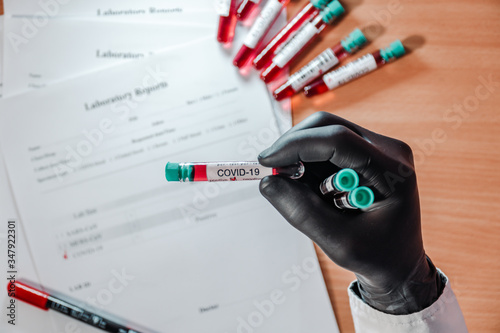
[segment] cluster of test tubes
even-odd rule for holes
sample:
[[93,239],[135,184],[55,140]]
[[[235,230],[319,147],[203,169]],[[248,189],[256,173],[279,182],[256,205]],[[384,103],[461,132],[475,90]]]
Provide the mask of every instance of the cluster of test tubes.
[[[299,179],[305,174],[305,169],[304,164],[300,162],[287,166],[272,168],[263,166],[257,162],[217,162],[195,163],[178,163],[168,162],[165,169],[165,175],[168,182],[198,182],[241,181],[260,180],[267,176],[278,175],[292,179]],[[323,195],[329,196],[333,195],[332,202],[340,209],[367,209],[374,203],[374,195],[372,190],[365,186],[359,187],[359,176],[354,170],[346,168],[341,170],[327,178],[320,184],[320,190]]]
[[[288,4],[290,0],[268,0],[259,12],[233,61],[234,65],[239,68],[252,64],[255,69],[261,71],[260,77],[264,82],[269,83],[278,79],[283,71],[317,39],[326,28],[333,25],[346,12],[339,0],[310,0],[266,45],[262,45],[264,39],[281,12]],[[333,71],[329,72],[343,60],[356,52],[367,44],[368,40],[360,29],[356,29],[340,41],[331,47],[327,48],[307,64],[293,74],[284,82],[279,82],[279,86],[273,93],[274,98],[279,101],[303,91],[306,97],[310,97],[327,92],[358,78],[404,55],[406,49],[398,39],[386,47],[365,55]],[[240,3],[236,0],[218,0],[220,17],[217,41],[225,44],[232,42],[237,21],[243,21],[256,15],[250,15],[259,9],[260,0],[244,0]]]
[[363,186],[359,186],[359,176],[355,171],[349,168],[345,168],[330,176],[323,181],[320,185],[320,190],[323,195],[333,195],[333,201],[336,207],[340,209],[368,209],[374,202],[374,193],[369,187]]

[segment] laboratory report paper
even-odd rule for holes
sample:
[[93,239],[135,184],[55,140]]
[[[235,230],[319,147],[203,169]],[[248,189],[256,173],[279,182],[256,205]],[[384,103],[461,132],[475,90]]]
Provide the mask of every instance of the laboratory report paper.
[[[9,64],[5,70],[4,95],[14,95],[31,89],[42,88],[55,82],[124,62],[143,58],[155,53],[167,50],[204,39],[211,39],[215,42],[218,17],[215,11],[209,14],[213,17],[210,25],[192,25],[181,27],[175,24],[108,22],[80,19],[51,19],[43,28],[38,30],[36,36],[27,40],[17,37],[22,35],[25,28],[25,18],[15,18],[7,17],[5,22],[7,34],[5,54],[5,62]],[[277,103],[272,96],[271,85],[269,97],[273,102],[273,109],[281,134],[291,128],[292,123],[290,98]],[[232,48],[221,54],[228,62],[232,62],[233,57],[247,32],[248,27],[238,26],[235,41]],[[273,27],[268,39],[286,23],[286,16],[284,11]],[[69,48],[67,41],[75,41]],[[246,75],[259,75],[253,71]],[[276,82],[287,81],[284,77]]]
[[43,26],[47,18],[62,17],[71,18],[86,17],[109,21],[164,22],[186,24],[211,23],[211,13],[215,11],[216,2],[211,0],[143,0],[139,1],[123,0],[42,0],[37,1],[31,0],[3,0],[5,16],[24,18],[29,24],[37,28]]
[[204,27],[196,26],[181,27],[170,24],[107,22],[91,20],[61,19],[51,19],[44,28],[39,30],[35,38],[27,40],[17,38],[22,35],[25,20],[18,18],[5,18],[5,63],[10,64],[4,70],[6,96],[12,95],[31,89],[42,88],[49,84],[83,74],[87,72],[97,70],[128,61],[142,59],[158,51],[166,50],[215,36],[216,23]]
[[[47,288],[155,332],[243,332],[253,330],[260,332],[338,332],[333,313],[312,243],[286,223],[261,196],[256,182],[200,183],[195,184],[167,183],[164,178],[165,162],[173,161],[255,160],[259,152],[273,142],[278,135],[266,90],[257,77],[242,78],[224,58],[216,55],[224,50],[210,40],[185,47],[182,52],[166,52],[0,101],[0,137],[10,179],[41,283]],[[208,56],[199,58],[200,51]]]

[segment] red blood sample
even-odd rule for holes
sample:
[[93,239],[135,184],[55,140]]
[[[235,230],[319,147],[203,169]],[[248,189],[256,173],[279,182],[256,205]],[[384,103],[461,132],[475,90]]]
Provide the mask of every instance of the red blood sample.
[[262,0],[243,0],[238,8],[237,13],[237,18],[242,21],[246,20],[251,12],[258,7],[258,6],[261,1]]
[[391,43],[389,47],[377,51],[359,58],[352,62],[334,71],[324,75],[316,80],[304,89],[304,92],[307,97],[311,97],[326,92],[362,76],[376,69],[381,67],[387,63],[404,55],[405,51],[404,47],[400,41],[396,40],[395,42]]
[[282,9],[288,4],[290,0],[268,0],[268,1],[253,24],[242,46],[233,61],[233,63],[236,67],[241,68],[254,59],[257,53],[262,40],[277,18]]
[[321,7],[317,8],[312,3],[308,2],[287,24],[266,46],[256,57],[253,62],[253,65],[258,71],[268,65],[281,45],[295,32],[303,25],[303,23],[317,16],[320,11]]
[[235,29],[237,21],[236,12],[236,0],[219,0],[217,3],[217,10],[220,16],[219,21],[217,39],[220,43],[229,43],[233,41]]

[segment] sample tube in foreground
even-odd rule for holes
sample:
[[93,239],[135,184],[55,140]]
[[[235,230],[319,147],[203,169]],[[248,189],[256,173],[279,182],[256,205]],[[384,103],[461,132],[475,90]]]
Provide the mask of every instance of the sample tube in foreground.
[[256,57],[253,62],[254,67],[259,70],[268,65],[278,50],[285,41],[303,25],[303,23],[317,16],[319,13],[331,0],[310,0],[294,17],[290,19],[286,26],[279,32],[273,38]]
[[265,167],[256,162],[220,162],[198,163],[178,163],[168,162],[165,169],[165,173],[167,181],[172,182],[193,182],[206,181],[210,182],[223,181],[236,181],[259,180],[267,176],[276,175],[284,176],[293,179],[297,179],[302,177],[305,171],[304,165],[300,162],[289,166],[274,168]]
[[372,190],[367,187],[363,186],[357,188],[350,192],[342,192],[335,194],[334,199],[334,203],[337,208],[342,209],[367,209],[373,204],[374,200],[374,194]]
[[320,186],[320,190],[323,195],[330,193],[347,192],[354,190],[359,184],[359,176],[353,169],[345,168],[325,179]]
[[349,55],[353,54],[367,43],[367,40],[363,33],[359,29],[355,29],[346,37],[342,41],[330,48],[328,48],[312,60],[298,71],[291,75],[288,81],[274,91],[274,98],[279,101],[287,97],[291,97],[296,93],[302,90],[306,85],[338,64],[343,59]]
[[326,74],[314,81],[309,85],[304,88],[304,92],[307,97],[311,97],[333,89],[364,75],[404,55],[405,51],[403,44],[398,39],[388,47],[366,55],[338,69]]

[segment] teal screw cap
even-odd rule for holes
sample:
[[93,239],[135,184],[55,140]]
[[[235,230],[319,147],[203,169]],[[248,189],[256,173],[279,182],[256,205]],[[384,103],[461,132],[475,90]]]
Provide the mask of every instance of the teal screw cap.
[[326,7],[328,3],[330,3],[331,0],[310,0],[310,3],[316,8],[320,10],[321,10]]
[[192,164],[183,164],[168,162],[165,169],[165,174],[167,181],[171,182],[175,182],[194,181],[194,168]]
[[180,181],[181,177],[180,173],[181,169],[178,163],[167,162],[165,169],[165,174],[167,181],[171,182],[176,181]]
[[368,208],[373,204],[374,200],[374,195],[373,191],[369,188],[364,186],[355,189],[351,192],[349,193],[348,198],[349,201],[352,206],[357,208],[360,209],[364,209]]
[[389,47],[380,50],[380,54],[385,61],[387,62],[395,58],[399,58],[405,54],[406,52],[404,47],[400,40],[397,40],[392,43],[391,43]]
[[341,42],[342,47],[348,52],[350,53],[354,53],[355,52],[365,44],[367,43],[367,39],[366,38],[360,29],[359,30],[358,28],[353,31],[343,40]]
[[348,192],[354,190],[359,184],[359,176],[354,170],[347,168],[340,170],[337,174],[334,179],[334,185],[337,190],[344,192]]
[[335,0],[330,3],[322,10],[321,15],[322,19],[325,23],[330,24],[339,16],[343,14],[345,10],[339,1]]

